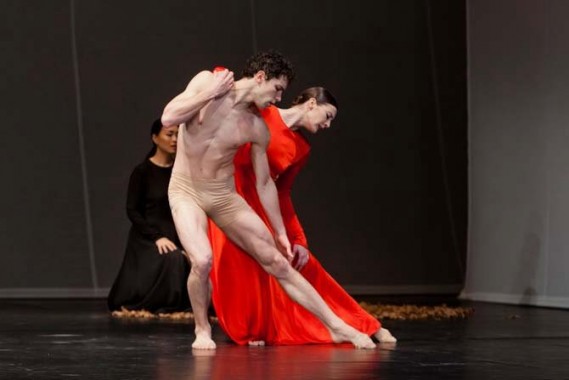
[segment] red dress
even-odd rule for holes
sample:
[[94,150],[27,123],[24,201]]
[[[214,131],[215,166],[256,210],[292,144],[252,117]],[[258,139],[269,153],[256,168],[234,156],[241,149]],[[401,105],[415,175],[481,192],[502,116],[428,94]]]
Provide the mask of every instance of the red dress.
[[[211,276],[213,288],[212,299],[220,324],[229,337],[238,344],[246,344],[250,341],[262,340],[269,344],[332,343],[329,332],[321,322],[303,307],[291,300],[275,279],[266,273],[256,261],[226,238],[223,233],[210,221],[210,239],[212,244],[214,261]],[[306,162],[311,147],[301,134],[290,130],[284,123],[276,107],[270,106],[261,113],[272,135],[267,151],[271,174],[277,186],[282,216],[291,245],[299,244],[307,248],[307,240],[291,201],[290,193],[295,177]],[[362,332],[371,335],[380,329],[380,322],[361,308],[323,268],[311,252],[309,261],[300,272],[312,285],[334,312],[347,323]],[[239,150],[235,158],[235,179],[236,189],[270,228],[270,225],[256,191],[255,178],[250,159],[250,145]]]

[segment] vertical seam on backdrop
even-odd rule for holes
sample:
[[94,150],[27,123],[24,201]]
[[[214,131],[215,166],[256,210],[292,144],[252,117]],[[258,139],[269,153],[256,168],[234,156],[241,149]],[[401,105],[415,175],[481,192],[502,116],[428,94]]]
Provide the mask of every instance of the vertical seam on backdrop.
[[86,219],[86,229],[90,267],[92,285],[96,290],[98,287],[98,283],[96,265],[94,251],[93,230],[91,212],[88,181],[86,159],[84,136],[84,131],[82,105],[80,86],[80,80],[76,37],[75,24],[76,25],[74,0],[70,0],[70,22],[71,38],[72,56],[76,97],[77,121],[79,145],[83,192],[84,200],[84,207]]
[[250,0],[251,23],[253,53],[256,53],[258,49],[257,39],[256,22],[255,7],[254,0]]
[[466,268],[464,276],[465,288],[468,281],[468,272],[470,255],[472,248],[472,238],[470,228],[472,225],[472,203],[473,203],[471,187],[472,181],[472,168],[471,125],[471,117],[470,113],[471,107],[470,77],[471,73],[470,62],[470,41],[469,37],[470,33],[470,0],[467,0],[465,4],[466,32],[465,31],[466,57],[466,80],[467,102],[466,106],[467,120],[467,215],[466,264]]
[[[544,253],[543,273],[542,294],[547,297],[549,284],[549,268],[548,268],[550,249],[550,242],[551,212],[551,186],[550,179],[551,177],[550,156],[549,140],[547,130],[549,129],[545,127],[545,177],[546,198],[545,213],[544,240],[544,245],[543,249]],[[550,12],[549,3],[545,2],[543,5],[544,9],[544,35],[543,62],[542,73],[546,72],[545,62],[547,62],[549,47],[548,43],[549,39],[549,26],[548,20]],[[551,125],[548,121],[545,122],[546,126]],[[539,83],[544,84],[544,78]]]
[[444,139],[442,131],[442,123],[438,83],[438,79],[436,67],[436,60],[434,52],[434,38],[432,29],[431,12],[429,0],[425,0],[426,8],[427,27],[428,31],[429,49],[431,65],[431,70],[433,86],[433,94],[435,101],[435,114],[437,129],[437,134],[439,145],[439,151],[446,202],[451,231],[451,235],[453,242],[454,249],[462,280],[464,281],[464,267],[460,255],[456,233],[456,229],[452,204],[450,197],[450,187],[448,181],[448,177],[445,153],[444,150]]

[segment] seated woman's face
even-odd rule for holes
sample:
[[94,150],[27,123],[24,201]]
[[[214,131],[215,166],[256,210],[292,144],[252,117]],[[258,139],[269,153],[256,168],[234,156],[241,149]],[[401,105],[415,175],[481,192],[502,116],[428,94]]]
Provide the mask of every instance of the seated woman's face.
[[153,135],[152,138],[158,149],[166,153],[171,154],[176,153],[177,140],[178,130],[178,126],[171,126],[167,127],[163,127],[158,135]]

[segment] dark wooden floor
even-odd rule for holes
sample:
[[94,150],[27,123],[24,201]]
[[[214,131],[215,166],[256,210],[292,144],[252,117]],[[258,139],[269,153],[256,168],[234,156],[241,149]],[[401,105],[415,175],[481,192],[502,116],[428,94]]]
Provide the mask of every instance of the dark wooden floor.
[[219,347],[215,352],[193,353],[190,346],[193,336],[191,324],[159,321],[122,321],[109,317],[103,300],[0,300],[0,379],[7,379],[224,379],[288,379],[407,379],[569,379],[569,311],[543,308],[519,307],[480,303],[462,304],[476,308],[474,315],[467,320],[443,321],[385,321],[384,325],[400,339],[396,345],[381,345],[373,351],[355,350],[347,345],[328,345],[261,347],[251,348],[232,345],[216,325],[213,333]]

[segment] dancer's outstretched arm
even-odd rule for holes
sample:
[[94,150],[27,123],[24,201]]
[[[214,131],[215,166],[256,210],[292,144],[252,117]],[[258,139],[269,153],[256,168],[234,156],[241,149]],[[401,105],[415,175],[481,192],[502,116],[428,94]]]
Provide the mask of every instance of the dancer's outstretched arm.
[[293,245],[298,244],[308,249],[308,244],[306,236],[294,207],[291,197],[291,190],[297,175],[305,165],[308,160],[308,154],[298,162],[291,166],[279,176],[276,181],[276,185],[278,193],[280,208],[289,239]]
[[275,235],[275,241],[279,249],[286,257],[290,262],[293,258],[290,243],[287,236],[283,221],[279,204],[277,190],[274,182],[270,176],[270,171],[266,151],[269,140],[269,135],[263,122],[259,121],[260,125],[257,125],[258,134],[256,140],[252,142],[251,149],[251,159],[256,178],[256,187],[260,201],[271,224]]

